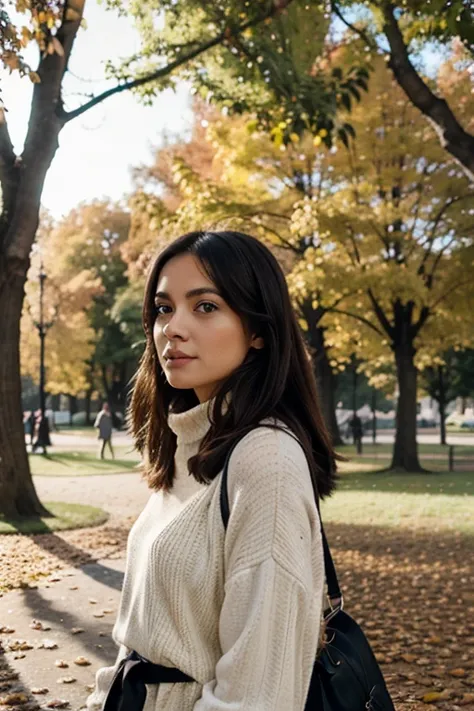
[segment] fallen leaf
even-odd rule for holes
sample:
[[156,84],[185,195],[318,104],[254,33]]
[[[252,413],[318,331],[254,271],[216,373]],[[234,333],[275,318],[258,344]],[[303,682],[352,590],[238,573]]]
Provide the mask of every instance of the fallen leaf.
[[102,613],[95,613],[94,612],[93,617],[98,618],[103,618],[104,616],[104,614]]
[[38,646],[38,650],[43,648],[49,650],[53,650],[58,648],[58,644],[53,640],[46,639]]
[[24,693],[19,692],[17,693],[12,693],[0,698],[0,704],[8,706],[15,706],[24,704],[28,702],[28,696]]
[[458,678],[462,678],[466,676],[466,670],[462,668],[457,668],[450,670],[448,673],[452,676]]
[[69,707],[70,703],[69,701],[60,699],[55,699],[50,701],[43,707],[46,708],[51,708],[55,709],[58,708],[60,709]]
[[67,676],[69,677],[63,677],[57,680],[57,683],[65,684],[69,684],[73,683],[77,681],[77,679],[71,676]]
[[24,640],[13,640],[8,642],[6,648],[9,651],[27,651],[35,648],[29,643]]
[[97,604],[97,600],[93,598],[89,598],[89,600],[88,600],[90,604]]
[[401,655],[401,659],[408,663],[412,663],[417,660],[417,656],[413,654],[406,653]]
[[0,627],[0,634],[10,634],[15,632],[15,629],[12,628],[7,626],[2,626],[4,627]]
[[49,626],[45,626],[41,621],[35,619],[34,618],[30,624],[30,628],[34,629],[35,630],[49,631],[51,629]]
[[49,692],[49,689],[45,687],[39,687],[37,688],[32,688],[31,691],[32,694],[39,695],[45,694]]
[[74,661],[75,664],[79,666],[89,666],[91,663],[88,659],[82,656],[78,656]]
[[55,662],[55,666],[59,668],[68,668],[69,666],[69,665],[66,661],[62,660],[56,660]]
[[71,630],[71,634],[75,635],[83,632],[86,631],[82,628],[76,627],[78,628],[72,628]]
[[429,692],[424,695],[423,695],[422,699],[424,703],[431,703],[444,700],[443,694],[444,693],[436,691],[432,691],[434,692]]

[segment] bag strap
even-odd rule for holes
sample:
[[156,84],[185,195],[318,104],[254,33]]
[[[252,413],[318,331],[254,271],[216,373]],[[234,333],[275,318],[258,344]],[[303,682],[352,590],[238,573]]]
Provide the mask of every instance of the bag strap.
[[[342,597],[335,567],[325,533],[321,517],[318,498],[315,491],[315,499],[318,512],[320,519],[323,549],[326,581],[327,585],[327,595],[330,600]],[[222,474],[220,494],[220,505],[222,521],[225,529],[227,529],[228,522],[230,515],[227,481],[229,461],[234,449],[241,440],[237,440],[232,446],[226,456]],[[297,439],[292,433],[281,427],[271,427],[271,429],[281,429]]]

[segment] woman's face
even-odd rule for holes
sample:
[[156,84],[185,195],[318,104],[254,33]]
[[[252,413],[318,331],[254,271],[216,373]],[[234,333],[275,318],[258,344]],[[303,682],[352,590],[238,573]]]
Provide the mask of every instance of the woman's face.
[[229,307],[205,272],[199,261],[193,255],[185,254],[173,258],[163,267],[158,280],[155,300],[156,310],[153,337],[160,364],[170,385],[178,389],[194,389],[200,402],[205,402],[216,394],[218,387],[244,360],[250,347],[263,348],[263,340],[246,334],[241,318]]

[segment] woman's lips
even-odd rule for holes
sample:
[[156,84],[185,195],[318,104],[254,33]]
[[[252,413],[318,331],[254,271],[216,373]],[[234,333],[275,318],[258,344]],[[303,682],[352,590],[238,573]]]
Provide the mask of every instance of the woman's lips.
[[166,363],[167,367],[172,368],[179,368],[184,366],[197,358],[191,357],[179,357],[177,358],[171,358],[167,359]]

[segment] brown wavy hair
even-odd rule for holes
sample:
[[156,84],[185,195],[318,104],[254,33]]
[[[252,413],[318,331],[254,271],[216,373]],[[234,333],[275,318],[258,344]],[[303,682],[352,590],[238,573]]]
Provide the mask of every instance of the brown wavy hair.
[[315,380],[289,294],[283,271],[270,250],[254,237],[235,231],[197,231],[183,235],[164,249],[157,257],[148,275],[143,306],[143,326],[146,337],[146,347],[136,374],[128,415],[129,426],[137,448],[146,458],[145,475],[151,488],[169,490],[173,484],[176,437],[167,422],[168,412],[181,412],[198,405],[199,401],[193,389],[176,389],[169,384],[160,365],[153,338],[153,328],[156,317],[155,294],[160,273],[167,262],[178,255],[191,254],[198,260],[227,303],[241,318],[247,332],[263,337],[263,349],[250,349],[243,363],[221,384],[209,413],[211,426],[201,443],[197,454],[188,460],[188,469],[198,482],[207,483],[214,479],[222,469],[226,455],[232,445],[266,418],[276,418],[285,424],[301,443],[307,458],[316,494],[321,498],[331,493],[336,479],[335,454],[319,408]]

